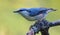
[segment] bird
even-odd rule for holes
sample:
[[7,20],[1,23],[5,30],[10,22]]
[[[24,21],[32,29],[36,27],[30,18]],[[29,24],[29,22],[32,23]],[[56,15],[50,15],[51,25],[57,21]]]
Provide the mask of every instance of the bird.
[[30,21],[38,20],[42,20],[42,19],[46,18],[46,16],[49,12],[56,11],[56,9],[51,8],[47,8],[41,7],[39,8],[22,8],[18,10],[14,11],[14,13],[19,13],[20,14],[25,18]]

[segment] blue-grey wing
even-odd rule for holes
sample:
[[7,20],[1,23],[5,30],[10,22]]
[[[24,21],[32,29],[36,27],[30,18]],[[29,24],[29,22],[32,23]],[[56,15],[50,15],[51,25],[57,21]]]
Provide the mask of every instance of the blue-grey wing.
[[47,8],[31,8],[29,10],[30,12],[30,16],[34,16],[38,15],[42,13],[42,14],[46,13]]

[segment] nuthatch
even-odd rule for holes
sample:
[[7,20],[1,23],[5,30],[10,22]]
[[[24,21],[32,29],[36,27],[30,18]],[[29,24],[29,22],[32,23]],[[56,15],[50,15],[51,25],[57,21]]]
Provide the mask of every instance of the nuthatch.
[[23,8],[21,9],[20,9],[16,11],[14,11],[14,13],[18,13],[25,17],[26,18],[31,21],[33,20],[37,20],[44,19],[47,14],[52,11],[56,11],[56,9],[50,8]]

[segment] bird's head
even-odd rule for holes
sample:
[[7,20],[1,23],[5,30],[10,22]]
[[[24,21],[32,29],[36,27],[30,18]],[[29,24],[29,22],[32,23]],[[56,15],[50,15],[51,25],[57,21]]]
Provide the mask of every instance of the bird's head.
[[27,9],[23,8],[15,11],[14,12],[14,13],[18,13],[23,11],[27,11]]

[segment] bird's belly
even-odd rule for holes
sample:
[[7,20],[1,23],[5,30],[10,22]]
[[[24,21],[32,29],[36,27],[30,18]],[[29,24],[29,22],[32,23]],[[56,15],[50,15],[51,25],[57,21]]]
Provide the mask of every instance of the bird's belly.
[[42,14],[40,14],[34,17],[38,20],[45,18],[44,17],[44,15]]

